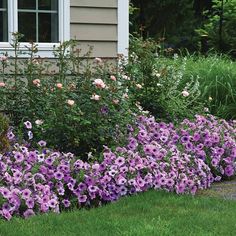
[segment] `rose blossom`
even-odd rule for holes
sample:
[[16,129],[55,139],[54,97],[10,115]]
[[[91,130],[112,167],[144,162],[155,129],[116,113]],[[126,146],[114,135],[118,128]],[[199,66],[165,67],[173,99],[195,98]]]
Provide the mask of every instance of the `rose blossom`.
[[39,119],[35,121],[35,124],[39,126],[43,124],[45,122],[43,120],[39,120]]
[[0,61],[4,61],[2,62],[7,61],[8,57],[7,59],[7,56],[4,55],[0,57]]
[[40,82],[42,82],[38,79],[34,79],[36,80],[33,80],[33,84],[37,86],[38,88],[40,86]]
[[92,100],[96,100],[96,101],[100,100],[100,96],[96,94],[93,94],[91,98]]
[[98,57],[97,57],[94,59],[96,63],[102,63],[102,59]]
[[182,94],[184,97],[188,97],[189,96],[189,92],[185,90],[183,92],[182,90]]
[[61,83],[57,83],[56,87],[59,89],[62,89],[63,85]]
[[106,86],[106,85],[103,81],[102,79],[95,79],[93,83],[97,88],[105,88]]
[[112,81],[116,81],[116,77],[113,75],[111,75],[110,78]]
[[120,103],[119,102],[119,100],[117,99],[113,99],[113,103],[116,104]]
[[75,103],[75,101],[73,100],[67,100],[67,104],[71,106],[73,106]]

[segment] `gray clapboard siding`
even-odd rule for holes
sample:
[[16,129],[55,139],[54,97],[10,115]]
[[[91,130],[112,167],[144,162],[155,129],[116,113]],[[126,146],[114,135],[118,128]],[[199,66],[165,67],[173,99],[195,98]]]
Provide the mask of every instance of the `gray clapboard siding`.
[[70,11],[71,18],[70,22],[71,22],[70,30],[71,34],[71,38],[76,39],[81,42],[81,48],[85,51],[88,49],[88,44],[93,46],[94,48],[92,56],[97,57],[102,57],[115,58],[117,55],[117,45],[118,37],[117,33],[118,23],[118,8],[118,0],[71,0],[71,13]]
[[117,43],[115,42],[94,42],[90,41],[92,42],[79,42],[79,45],[78,45],[81,50],[81,55],[83,55],[88,52],[90,46],[94,47],[93,48],[92,55],[90,56],[95,57],[106,57],[104,58],[112,57],[116,57],[117,55]]
[[110,41],[116,41],[117,39],[117,26],[111,25],[101,25],[89,24],[91,25],[85,24],[71,24],[71,38],[73,38],[83,41],[105,41],[103,42]]
[[97,8],[87,8],[81,7],[79,8],[71,8],[71,23],[77,23],[77,24],[82,23],[95,24],[93,23],[100,24],[116,24],[117,26],[117,9],[113,9]]
[[117,0],[71,0],[71,6],[78,7],[84,6],[87,7],[110,8],[117,8]]

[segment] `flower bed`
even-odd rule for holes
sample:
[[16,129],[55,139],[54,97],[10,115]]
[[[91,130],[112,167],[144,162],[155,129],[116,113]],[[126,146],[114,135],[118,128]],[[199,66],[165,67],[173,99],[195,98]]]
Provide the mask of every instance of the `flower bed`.
[[[4,219],[10,220],[13,215],[28,217],[38,213],[43,213],[51,211],[58,212],[67,208],[98,206],[104,203],[114,201],[125,195],[129,195],[145,191],[151,188],[177,192],[178,194],[185,193],[195,194],[198,189],[208,188],[214,180],[218,181],[221,176],[231,176],[235,174],[236,145],[235,137],[236,125],[222,120],[218,120],[211,116],[207,118],[197,116],[194,122],[186,120],[176,129],[172,124],[158,123],[151,117],[140,116],[137,120],[136,127],[129,126],[129,135],[127,145],[122,147],[117,147],[115,151],[105,147],[103,154],[103,160],[99,162],[88,163],[76,158],[72,153],[66,153],[56,152],[46,148],[46,142],[40,140],[38,150],[32,150],[26,145],[21,145],[13,141],[11,150],[0,155],[0,213]],[[14,140],[14,134],[8,133],[9,137]],[[25,123],[27,128],[31,128],[30,123]]]

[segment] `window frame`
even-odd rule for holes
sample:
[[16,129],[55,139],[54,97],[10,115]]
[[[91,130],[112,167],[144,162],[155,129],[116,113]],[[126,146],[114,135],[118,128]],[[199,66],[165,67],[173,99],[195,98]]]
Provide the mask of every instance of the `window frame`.
[[118,0],[118,54],[122,54],[123,56],[128,57],[129,39],[129,0]]
[[[38,51],[36,55],[42,57],[54,58],[53,49],[54,47],[59,45],[59,42],[62,42],[66,41],[70,39],[70,1],[68,0],[58,0],[58,17],[59,15],[58,22],[58,28],[59,26],[58,33],[58,37],[59,41],[58,43],[36,43],[38,46]],[[9,56],[13,55],[14,50],[11,46],[12,40],[12,33],[14,32],[18,32],[18,0],[7,0],[8,6],[8,42],[0,42],[0,54],[7,52]],[[30,47],[30,43],[21,42],[20,44],[20,48],[18,48],[22,51],[26,51],[26,47]],[[23,53],[22,57],[27,57],[27,55]]]

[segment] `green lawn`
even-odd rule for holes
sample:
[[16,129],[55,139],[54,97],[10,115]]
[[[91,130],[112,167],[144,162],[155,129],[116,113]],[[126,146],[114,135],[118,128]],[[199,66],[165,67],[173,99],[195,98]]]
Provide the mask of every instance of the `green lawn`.
[[225,236],[232,235],[236,235],[236,201],[229,201],[213,198],[185,196],[180,196],[163,192],[150,191],[133,197],[126,197],[115,203],[95,209],[89,210],[83,210],[57,215],[53,214],[37,216],[27,220],[15,218],[11,221],[7,222],[0,220],[0,236],[36,236],[34,235],[46,236],[56,235],[60,236],[79,235],[104,235],[102,236],[125,235],[135,236],[144,235],[182,235],[210,235],[214,236],[219,235]]

